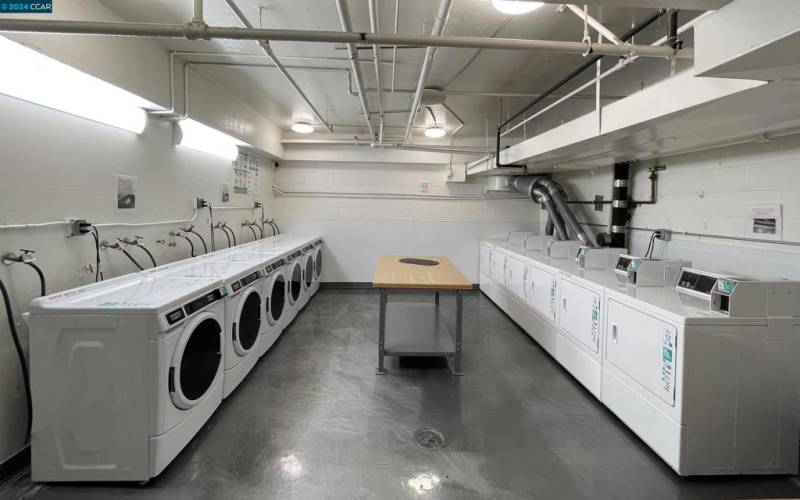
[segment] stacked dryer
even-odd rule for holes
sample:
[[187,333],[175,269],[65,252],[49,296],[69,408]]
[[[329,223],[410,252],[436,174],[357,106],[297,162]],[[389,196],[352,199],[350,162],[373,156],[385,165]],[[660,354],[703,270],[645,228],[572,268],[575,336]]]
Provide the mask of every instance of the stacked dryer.
[[217,278],[176,278],[136,276],[136,279],[114,280],[35,299],[30,310],[30,365],[34,415],[31,442],[33,481],[145,481],[159,474],[203,426],[223,400],[223,346],[225,286]]

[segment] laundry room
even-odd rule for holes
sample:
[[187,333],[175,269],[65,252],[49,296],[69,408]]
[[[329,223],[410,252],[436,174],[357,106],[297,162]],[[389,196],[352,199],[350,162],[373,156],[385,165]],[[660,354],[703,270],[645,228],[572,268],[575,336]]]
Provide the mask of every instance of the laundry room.
[[793,0],[590,0],[575,5],[549,0],[55,0],[48,2],[18,1],[0,5],[0,498],[51,499],[131,498],[512,499],[551,498],[800,498],[800,84],[800,3]]

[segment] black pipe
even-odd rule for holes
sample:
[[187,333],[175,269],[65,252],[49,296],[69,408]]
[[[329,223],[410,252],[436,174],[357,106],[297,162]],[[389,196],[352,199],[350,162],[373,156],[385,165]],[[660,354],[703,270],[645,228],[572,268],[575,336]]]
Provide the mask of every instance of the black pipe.
[[47,295],[46,290],[46,280],[43,272],[41,268],[32,262],[23,261],[23,263],[34,269],[37,274],[39,278],[40,284],[40,296],[44,296]]
[[612,200],[610,238],[610,247],[623,248],[627,247],[627,225],[629,217],[628,206],[629,183],[630,173],[630,163],[626,162],[623,162],[614,164],[613,180],[612,189],[613,187]]
[[[538,96],[534,100],[512,116],[499,124],[498,123],[496,137],[496,167],[499,168],[515,166],[517,165],[502,165],[499,160],[500,150],[501,129],[506,126],[516,119],[523,115],[545,99],[551,94],[592,66],[605,57],[602,55],[597,55],[589,58],[581,65]],[[659,9],[658,12],[646,19],[629,30],[620,37],[622,41],[626,42],[658,20],[667,12],[666,9]]]
[[676,50],[680,49],[682,46],[682,42],[678,36],[678,9],[670,9],[668,12],[668,26],[667,45]]
[[21,368],[26,396],[27,408],[27,418],[25,440],[26,444],[31,433],[32,421],[32,397],[27,363],[23,349],[21,344],[13,317],[13,312],[10,297],[7,288],[1,279],[0,282],[0,293],[2,293],[9,328]]
[[217,250],[215,248],[214,229],[213,210],[210,203],[207,204],[209,210],[210,218],[209,216],[210,226],[211,244],[212,252]]

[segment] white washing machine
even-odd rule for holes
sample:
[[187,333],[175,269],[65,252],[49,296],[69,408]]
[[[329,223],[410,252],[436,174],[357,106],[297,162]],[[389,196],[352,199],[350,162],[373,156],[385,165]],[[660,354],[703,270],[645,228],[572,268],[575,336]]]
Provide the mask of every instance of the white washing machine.
[[302,247],[300,259],[302,266],[302,289],[299,304],[300,309],[304,308],[314,293],[313,287],[314,283],[314,248],[313,243],[311,243]]
[[313,265],[313,275],[311,287],[311,294],[313,295],[319,290],[323,265],[323,243],[321,239],[314,240],[312,253]]
[[181,266],[174,266],[156,274],[161,276],[194,278],[205,277],[221,279],[229,294],[225,298],[225,347],[224,362],[225,366],[223,399],[231,394],[252,369],[259,357],[262,325],[265,321],[265,302],[263,272],[261,263],[252,261],[231,261],[224,256],[216,256],[212,254],[206,259],[193,259]]
[[266,276],[264,290],[266,301],[266,327],[263,333],[259,355],[263,356],[272,346],[279,337],[289,320],[288,307],[288,281],[286,277],[286,264],[283,258],[278,258],[266,265],[264,271]]
[[302,250],[297,250],[284,257],[286,264],[286,271],[288,296],[287,313],[288,317],[287,325],[294,319],[302,306],[303,290],[303,276],[304,264],[302,258]]
[[31,442],[31,473],[33,481],[145,481],[158,475],[171,462],[208,420],[222,400],[224,363],[223,359],[224,301],[226,289],[217,278],[144,278],[109,286],[103,283],[67,291],[34,300],[29,311],[30,367],[34,414]]
[[[287,280],[285,273],[283,259],[274,251],[256,251],[251,248],[228,253],[212,259],[231,265],[243,265],[256,266],[263,277],[261,281],[262,315],[259,332],[260,339],[256,356],[261,357],[273,345],[288,322],[286,311],[288,307],[287,300]],[[283,286],[282,290],[279,285]]]

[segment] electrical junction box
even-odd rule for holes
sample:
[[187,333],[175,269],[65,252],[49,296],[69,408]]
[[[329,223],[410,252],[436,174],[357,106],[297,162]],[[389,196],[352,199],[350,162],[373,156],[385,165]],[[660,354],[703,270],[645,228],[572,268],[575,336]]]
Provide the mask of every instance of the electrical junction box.
[[627,248],[610,248],[606,247],[596,248],[585,246],[580,246],[576,259],[579,268],[583,269],[598,270],[613,269],[619,258],[620,254],[627,254]]

